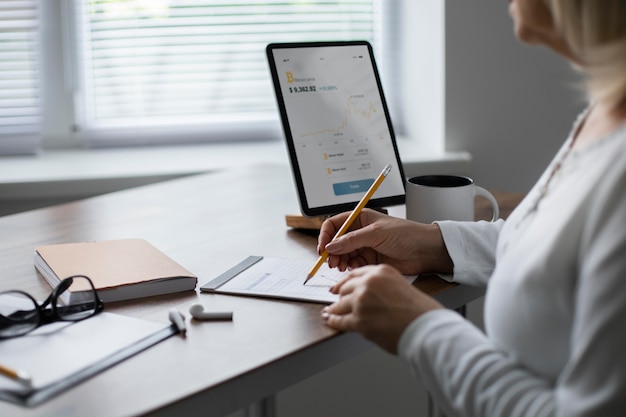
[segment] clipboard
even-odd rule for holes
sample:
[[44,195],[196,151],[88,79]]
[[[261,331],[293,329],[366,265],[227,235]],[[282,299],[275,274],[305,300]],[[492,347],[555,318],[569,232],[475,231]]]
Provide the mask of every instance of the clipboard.
[[103,312],[86,320],[71,323],[63,322],[50,324],[24,336],[0,341],[0,356],[3,364],[14,369],[22,369],[30,373],[33,379],[32,387],[25,387],[16,382],[3,377],[0,381],[0,399],[23,406],[33,407],[73,387],[91,377],[178,333],[179,329],[173,325]]
[[277,258],[265,258],[261,256],[250,256],[236,265],[200,287],[201,292],[281,299],[329,304],[338,300],[338,295],[330,293],[329,288],[341,279],[347,273],[329,268],[325,263],[316,274],[305,286],[303,283],[313,263],[308,261]]

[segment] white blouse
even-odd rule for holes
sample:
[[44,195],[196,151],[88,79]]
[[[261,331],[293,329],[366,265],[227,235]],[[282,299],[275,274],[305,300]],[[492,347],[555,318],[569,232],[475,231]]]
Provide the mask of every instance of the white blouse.
[[416,319],[404,332],[399,343],[399,355],[405,359],[447,416],[513,417],[518,416],[626,416],[626,125],[599,141],[579,150],[569,151],[578,122],[569,137],[537,184],[506,222],[439,222],[440,227],[454,266],[452,280],[473,285],[487,285],[485,304],[485,334],[455,312],[448,310],[432,311]]

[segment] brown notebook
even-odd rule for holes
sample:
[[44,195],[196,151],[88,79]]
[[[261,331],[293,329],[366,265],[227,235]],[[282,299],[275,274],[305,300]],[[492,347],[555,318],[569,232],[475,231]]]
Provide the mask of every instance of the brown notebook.
[[[86,275],[92,280],[103,302],[118,301],[196,289],[197,277],[145,240],[139,239],[122,239],[116,240],[62,244],[42,246],[35,248],[35,267],[54,288],[63,278],[75,275]],[[68,302],[74,294],[62,300]]]

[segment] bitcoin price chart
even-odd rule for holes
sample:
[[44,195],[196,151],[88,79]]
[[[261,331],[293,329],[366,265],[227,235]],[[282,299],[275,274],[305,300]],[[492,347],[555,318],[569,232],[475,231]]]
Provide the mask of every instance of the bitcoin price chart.
[[376,197],[404,195],[403,179],[399,169],[393,140],[373,62],[366,45],[286,49],[274,50],[276,68],[292,141],[296,153],[308,204],[314,207],[357,201],[367,190],[383,167],[390,162],[394,166],[393,173],[377,192]]

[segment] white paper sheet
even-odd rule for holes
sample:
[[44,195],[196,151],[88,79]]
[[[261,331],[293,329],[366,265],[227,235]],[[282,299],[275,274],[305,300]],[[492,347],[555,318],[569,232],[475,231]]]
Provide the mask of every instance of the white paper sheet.
[[[155,322],[123,316],[116,314],[104,312],[80,322],[59,322],[43,326],[24,336],[0,340],[0,364],[15,370],[24,370],[32,376],[32,389],[38,389],[63,379],[169,326],[169,324]],[[5,390],[20,393],[27,393],[32,390],[4,376],[0,376],[0,391]]]
[[338,296],[329,292],[330,287],[346,274],[335,269],[331,269],[324,263],[314,277],[309,280],[305,286],[303,284],[314,263],[304,261],[275,258],[264,258],[218,288],[217,292],[231,293],[269,297],[331,303],[337,300]]

